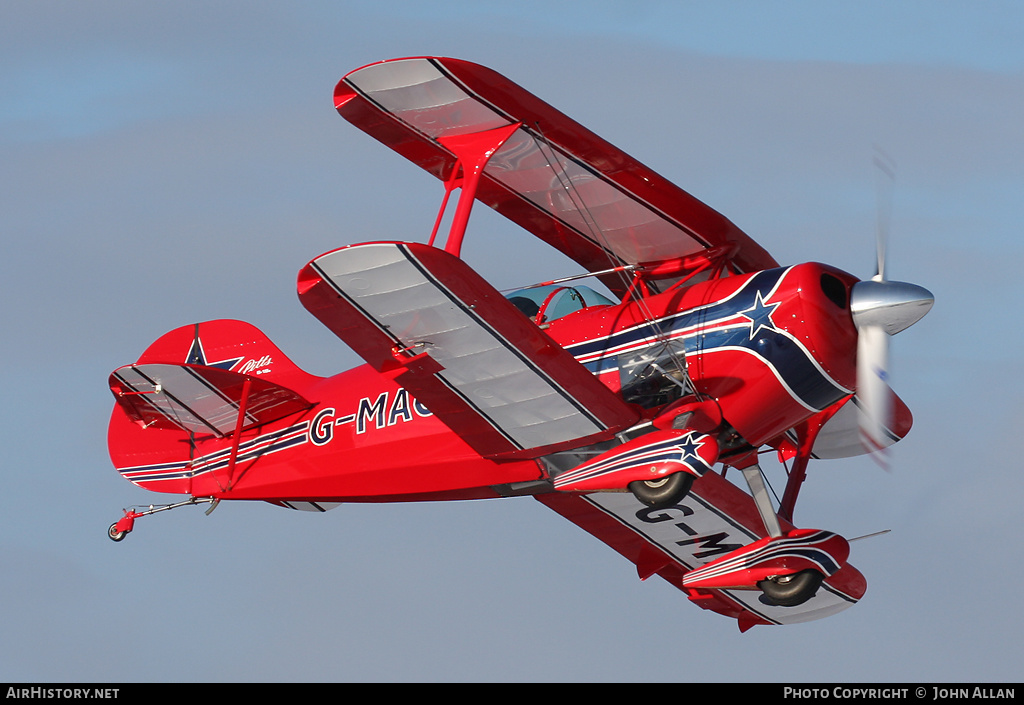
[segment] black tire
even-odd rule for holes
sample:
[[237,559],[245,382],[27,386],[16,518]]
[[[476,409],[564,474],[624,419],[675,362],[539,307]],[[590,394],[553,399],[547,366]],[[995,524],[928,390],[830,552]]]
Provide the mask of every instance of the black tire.
[[764,601],[774,605],[789,607],[798,606],[808,601],[814,596],[824,580],[824,574],[811,568],[791,575],[774,577],[757,583],[764,596]]
[[689,493],[695,479],[693,475],[685,472],[677,472],[653,481],[636,481],[629,483],[628,488],[639,501],[648,506],[658,509],[668,508],[678,503]]
[[116,528],[117,524],[115,521],[108,529],[108,537],[112,540],[116,542],[122,541],[126,537],[128,533],[127,531],[118,531]]

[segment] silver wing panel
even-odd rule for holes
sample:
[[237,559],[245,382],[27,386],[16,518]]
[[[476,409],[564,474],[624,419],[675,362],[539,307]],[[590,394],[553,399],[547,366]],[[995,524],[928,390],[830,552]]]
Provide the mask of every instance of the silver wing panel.
[[374,243],[335,250],[314,260],[312,266],[338,293],[395,342],[395,349],[426,353],[444,369],[434,374],[519,448],[537,448],[585,437],[606,430],[606,426],[542,369],[519,351],[514,342],[503,337],[468,305],[457,298],[419,262],[411,250],[400,243]]

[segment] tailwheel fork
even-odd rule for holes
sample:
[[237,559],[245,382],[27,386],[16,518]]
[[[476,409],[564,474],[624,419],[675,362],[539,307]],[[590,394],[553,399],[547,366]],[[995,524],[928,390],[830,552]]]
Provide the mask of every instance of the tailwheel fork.
[[112,541],[121,542],[134,528],[135,519],[145,516],[184,506],[203,504],[210,504],[207,514],[211,513],[220,500],[212,497],[199,498],[191,496],[188,500],[166,505],[152,505],[141,511],[137,511],[133,508],[125,509],[123,517],[108,527],[107,535]]

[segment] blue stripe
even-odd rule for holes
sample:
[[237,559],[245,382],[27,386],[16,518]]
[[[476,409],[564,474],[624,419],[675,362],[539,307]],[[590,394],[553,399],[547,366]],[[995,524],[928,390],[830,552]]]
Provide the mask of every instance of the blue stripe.
[[[724,300],[702,307],[664,317],[651,324],[642,325],[598,339],[566,347],[577,359],[610,350],[605,357],[581,362],[592,374],[600,374],[619,368],[619,356],[658,343],[647,340],[660,333],[663,338],[682,340],[686,355],[698,355],[732,348],[746,351],[756,356],[773,369],[800,401],[810,408],[821,410],[850,393],[825,374],[807,352],[782,331],[761,326],[754,339],[750,339],[751,325],[735,323],[736,316],[753,308],[759,299],[766,302],[789,268],[781,268],[756,273],[735,293]],[[712,326],[719,320],[722,326],[686,334],[685,329],[701,326]]]

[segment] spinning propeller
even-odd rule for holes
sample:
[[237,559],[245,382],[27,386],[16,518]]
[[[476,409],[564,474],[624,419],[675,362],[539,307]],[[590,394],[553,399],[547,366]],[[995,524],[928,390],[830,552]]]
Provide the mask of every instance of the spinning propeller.
[[[887,280],[885,274],[885,264],[888,235],[888,207],[880,207],[879,212],[876,248],[877,262],[875,276],[852,286],[850,301],[852,316],[858,331],[856,402],[860,409],[860,433],[862,442],[868,452],[882,450],[893,442],[888,437],[893,426],[893,394],[888,383],[889,337],[905,329],[922,318],[934,304],[934,297],[928,290],[918,285]],[[893,172],[887,163],[876,156],[875,163],[892,181]],[[889,192],[880,190],[880,199]],[[888,198],[882,204],[888,206]]]

